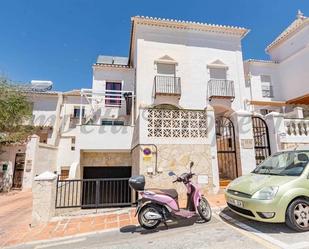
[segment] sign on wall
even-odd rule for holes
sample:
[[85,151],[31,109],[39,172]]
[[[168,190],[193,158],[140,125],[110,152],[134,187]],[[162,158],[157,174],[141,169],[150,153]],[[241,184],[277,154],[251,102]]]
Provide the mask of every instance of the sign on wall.
[[26,172],[30,172],[32,168],[32,160],[27,160],[26,163]]
[[142,151],[143,151],[143,160],[146,161],[150,161],[152,157],[152,150],[148,147],[144,147]]
[[241,147],[244,149],[253,149],[254,147],[254,143],[253,139],[241,139]]
[[209,180],[208,181],[208,176],[206,175],[198,175],[198,184],[208,184]]

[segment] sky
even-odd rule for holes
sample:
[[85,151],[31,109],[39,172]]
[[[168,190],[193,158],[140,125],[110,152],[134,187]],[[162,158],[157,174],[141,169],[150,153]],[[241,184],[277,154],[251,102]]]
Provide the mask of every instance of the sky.
[[110,1],[102,0],[0,0],[0,74],[16,82],[29,82],[33,80],[50,80],[54,82],[53,89],[63,91],[82,88],[91,88],[92,80],[92,66],[99,54],[121,56],[128,56],[130,32],[130,17],[138,15],[204,22],[214,24],[221,24],[245,27],[252,31],[242,40],[243,58],[269,59],[263,50],[272,41],[294,20],[298,9],[309,16],[309,0],[177,0],[114,0]]

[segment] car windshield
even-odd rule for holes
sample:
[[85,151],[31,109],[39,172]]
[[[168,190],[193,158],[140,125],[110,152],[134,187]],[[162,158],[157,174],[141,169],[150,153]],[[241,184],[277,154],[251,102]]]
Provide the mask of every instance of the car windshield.
[[259,174],[273,175],[294,176],[300,176],[308,164],[309,160],[309,151],[289,151],[277,153],[268,158],[257,167],[252,173]]

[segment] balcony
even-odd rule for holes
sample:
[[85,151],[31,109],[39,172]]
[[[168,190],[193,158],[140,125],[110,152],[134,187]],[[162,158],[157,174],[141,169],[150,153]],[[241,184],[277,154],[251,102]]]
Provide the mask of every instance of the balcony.
[[180,77],[168,76],[155,76],[154,83],[155,81],[154,90],[155,97],[158,95],[179,96],[181,95],[181,88]]
[[210,79],[208,83],[208,97],[210,101],[213,98],[227,98],[232,100],[230,101],[233,101],[235,97],[234,82],[230,80],[220,79]]
[[[70,116],[69,128],[76,128],[76,126],[80,124],[80,118],[78,117]],[[86,120],[86,118],[84,117],[82,117],[82,124],[84,124]]]

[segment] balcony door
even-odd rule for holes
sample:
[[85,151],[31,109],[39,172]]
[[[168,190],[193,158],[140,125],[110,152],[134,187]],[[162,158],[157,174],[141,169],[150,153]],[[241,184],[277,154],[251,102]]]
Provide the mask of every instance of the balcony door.
[[159,63],[157,63],[157,75],[161,76],[174,77],[176,76],[175,64]]
[[171,94],[178,93],[178,87],[177,83],[176,74],[175,64],[167,63],[157,63],[157,74],[155,80],[156,88],[155,86],[156,92],[156,93]]
[[222,80],[226,80],[227,78],[227,69],[225,68],[214,68],[216,67],[212,68],[210,67],[209,69],[210,79]]

